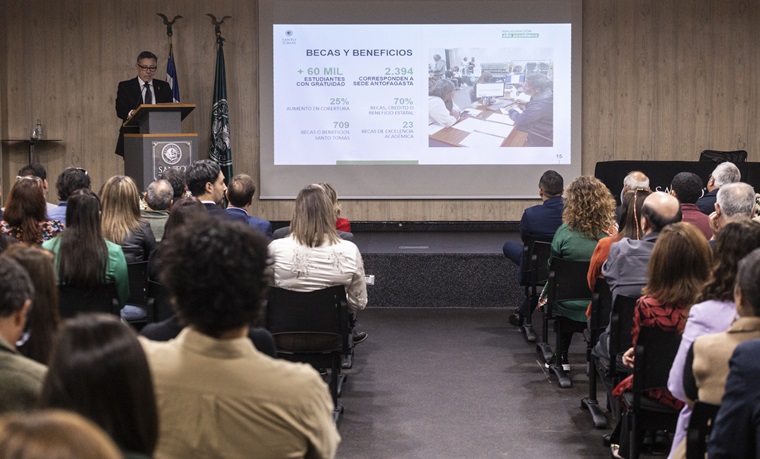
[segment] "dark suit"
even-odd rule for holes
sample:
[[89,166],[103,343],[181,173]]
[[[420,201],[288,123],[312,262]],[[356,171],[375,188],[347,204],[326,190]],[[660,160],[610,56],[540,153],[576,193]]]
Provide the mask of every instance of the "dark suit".
[[201,202],[207,210],[209,215],[215,217],[219,217],[226,220],[233,220],[234,218],[229,214],[220,206],[216,204],[209,202]]
[[719,411],[714,422],[713,429],[708,444],[708,453],[710,458],[748,458],[757,457],[760,452],[760,383],[760,340],[752,340],[738,345],[729,362],[730,369]]
[[[135,109],[143,103],[142,94],[142,89],[139,81],[137,77],[132,79],[120,82],[118,86],[117,95],[115,106],[118,118],[124,121],[129,117],[129,112]],[[166,81],[153,79],[150,84],[154,97],[155,103],[170,103],[173,101],[171,88]],[[129,128],[122,126],[120,131],[115,153],[121,156],[124,156],[124,145],[123,134],[128,133],[138,133],[137,128]]]
[[271,241],[273,237],[272,225],[271,222],[249,215],[245,209],[234,207],[227,207],[226,212],[233,218],[249,225],[266,236]]
[[697,200],[696,204],[699,208],[702,213],[709,215],[715,211],[715,205],[717,198],[718,189],[713,190],[713,191],[705,193],[702,197]]

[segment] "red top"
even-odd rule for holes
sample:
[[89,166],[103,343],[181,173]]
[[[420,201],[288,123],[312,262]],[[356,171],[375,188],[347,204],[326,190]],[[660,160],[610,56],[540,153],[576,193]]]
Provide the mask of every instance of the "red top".
[[351,232],[350,221],[344,218],[337,218],[336,225],[336,229],[340,231],[347,232]]

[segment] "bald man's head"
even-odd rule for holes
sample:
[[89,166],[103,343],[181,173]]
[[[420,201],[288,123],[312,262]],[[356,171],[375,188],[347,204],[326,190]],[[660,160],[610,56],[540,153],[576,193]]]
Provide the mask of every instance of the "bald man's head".
[[632,171],[625,177],[624,182],[624,190],[635,190],[639,188],[649,189],[650,183],[649,179],[643,172],[639,171]]
[[654,192],[645,199],[642,209],[642,228],[645,234],[655,232],[659,232],[666,226],[673,223],[680,222],[682,218],[679,200],[672,195],[662,192]]

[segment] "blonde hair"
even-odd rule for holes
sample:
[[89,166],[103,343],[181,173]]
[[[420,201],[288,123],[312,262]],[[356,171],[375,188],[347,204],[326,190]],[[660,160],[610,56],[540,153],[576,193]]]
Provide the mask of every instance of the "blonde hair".
[[129,233],[139,229],[140,216],[139,201],[139,192],[137,186],[131,178],[126,176],[113,176],[107,180],[101,191],[100,197],[102,208],[102,231],[105,238],[120,245]]
[[90,421],[75,413],[58,410],[47,410],[27,413],[9,413],[0,417],[0,457],[23,459],[122,459],[122,454],[114,443],[103,430]]
[[326,183],[318,183],[324,189],[327,194],[333,205],[335,215],[336,219],[340,216],[341,210],[340,204],[339,204],[336,190],[330,184]]
[[316,183],[305,187],[299,192],[296,198],[294,212],[291,221],[291,234],[297,242],[310,247],[320,246],[326,241],[331,245],[340,241],[335,225],[335,219],[334,208],[324,187]]
[[599,234],[614,227],[614,218],[615,202],[613,196],[602,182],[591,176],[581,176],[571,183],[565,192],[563,220],[572,230],[580,232],[590,238],[597,239]]

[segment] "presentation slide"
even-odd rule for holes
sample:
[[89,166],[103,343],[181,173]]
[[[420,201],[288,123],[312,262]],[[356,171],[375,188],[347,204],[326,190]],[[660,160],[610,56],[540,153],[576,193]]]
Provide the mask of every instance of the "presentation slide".
[[[465,165],[570,164],[571,104],[571,24],[461,24],[439,25],[363,24],[357,25],[293,24],[273,24],[274,165],[347,165],[359,163],[425,165]],[[549,85],[545,98],[527,95],[525,81],[531,82],[530,75],[541,75]],[[436,88],[451,89],[450,95],[436,94]]]
[[582,118],[582,0],[278,0],[258,0],[258,61],[253,63],[258,80],[259,187],[261,199],[292,199],[306,184],[324,182],[332,184],[343,200],[480,199],[538,199],[538,178],[549,168],[561,173],[568,183],[580,174]]

